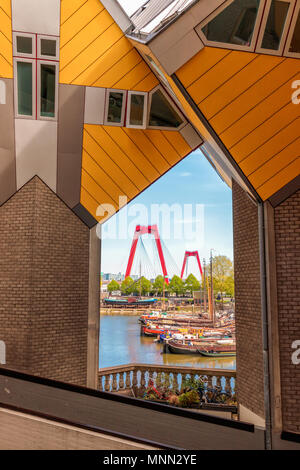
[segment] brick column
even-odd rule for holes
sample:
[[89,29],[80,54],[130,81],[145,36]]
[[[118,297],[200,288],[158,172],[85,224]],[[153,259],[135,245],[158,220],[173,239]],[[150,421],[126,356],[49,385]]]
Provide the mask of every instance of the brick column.
[[[36,176],[22,188],[0,208],[0,339],[6,343],[6,367],[50,378],[86,386],[88,377],[87,367],[88,351],[88,330],[90,326],[96,338],[97,323],[91,326],[91,311],[95,317],[97,306],[92,296],[98,296],[96,285],[96,266],[99,261],[99,249],[97,243],[92,242],[93,236],[88,227]],[[94,352],[96,347],[94,340]]]
[[233,225],[234,247],[235,283],[236,317],[237,354],[237,391],[240,410],[240,418],[245,421],[252,422],[258,425],[264,426],[264,397],[262,327],[261,304],[259,236],[258,223],[258,207],[237,183],[233,180]]

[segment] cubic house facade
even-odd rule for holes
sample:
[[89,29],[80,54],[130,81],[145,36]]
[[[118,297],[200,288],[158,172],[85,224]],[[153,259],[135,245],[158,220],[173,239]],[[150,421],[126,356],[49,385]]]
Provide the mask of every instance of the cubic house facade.
[[111,206],[117,211],[199,146],[210,163],[232,189],[233,198],[237,341],[237,389],[240,419],[265,429],[267,446],[284,447],[284,437],[295,443],[300,436],[300,369],[293,346],[300,338],[299,284],[300,220],[300,0],[241,0],[149,1],[129,19],[116,0],[0,0],[0,340],[5,343],[7,368],[93,388],[97,386],[99,322],[99,275],[100,241],[96,234],[96,225],[108,219]]

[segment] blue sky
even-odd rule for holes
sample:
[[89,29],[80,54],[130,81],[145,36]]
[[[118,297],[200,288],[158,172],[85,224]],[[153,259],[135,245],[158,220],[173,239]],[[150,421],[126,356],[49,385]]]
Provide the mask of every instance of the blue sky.
[[[130,203],[127,208],[122,210],[103,225],[101,272],[125,272],[135,225],[139,223],[145,225],[157,223],[162,236],[169,252],[179,269],[182,264],[185,250],[198,250],[201,258],[209,259],[210,249],[214,249],[214,255],[221,254],[233,259],[232,222],[232,210],[231,189],[220,178],[203,155],[199,149],[187,157]],[[150,211],[154,204],[164,204],[169,205],[178,204],[182,211],[181,216],[178,212],[170,216],[171,228],[169,232],[165,217],[157,217]],[[116,240],[107,239],[105,234],[114,233],[115,229],[118,236],[121,225],[119,223],[122,217],[128,221],[129,226],[126,234]],[[144,244],[153,265],[158,269],[157,263],[152,254],[153,237],[143,236]],[[188,271],[196,274],[196,262],[191,259]],[[174,274],[176,270],[175,264],[171,266],[168,254],[166,262],[169,266],[170,274]],[[138,275],[138,256],[133,268]],[[189,234],[192,229],[195,233],[192,239]],[[189,206],[184,213],[184,204]],[[198,211],[196,214],[196,205],[198,205]],[[134,217],[134,211],[138,212]],[[126,217],[125,210],[129,215]],[[140,248],[138,253],[142,253]]]

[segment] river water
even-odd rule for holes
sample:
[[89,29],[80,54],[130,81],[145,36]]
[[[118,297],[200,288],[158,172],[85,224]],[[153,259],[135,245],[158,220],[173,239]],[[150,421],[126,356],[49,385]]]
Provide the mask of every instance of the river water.
[[140,324],[137,316],[119,316],[101,315],[100,324],[100,347],[99,356],[100,368],[135,363],[162,365],[173,365],[204,368],[236,369],[236,359],[231,357],[218,359],[198,356],[171,354],[162,354],[162,345],[153,342],[155,338],[140,336]]

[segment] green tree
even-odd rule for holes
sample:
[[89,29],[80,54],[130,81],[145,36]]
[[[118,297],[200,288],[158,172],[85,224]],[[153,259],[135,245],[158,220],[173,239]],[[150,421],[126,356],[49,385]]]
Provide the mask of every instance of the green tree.
[[233,295],[234,285],[234,276],[233,263],[229,258],[225,256],[220,255],[213,258],[213,270],[212,268],[213,273],[214,291],[223,293],[224,292],[229,293],[227,294]]
[[182,295],[184,291],[184,283],[182,279],[179,276],[175,275],[174,275],[170,282],[169,287],[170,291],[174,293],[178,296],[178,295]]
[[114,291],[116,291],[120,290],[120,287],[117,281],[113,280],[108,284],[107,289],[109,292],[110,293]]
[[148,294],[151,290],[152,286],[150,281],[144,277],[142,276],[138,281],[134,283],[134,293],[143,295],[144,296]]
[[152,292],[156,295],[162,295],[163,291],[163,285],[164,279],[162,275],[158,275],[152,284]]
[[134,286],[134,282],[132,278],[129,276],[123,280],[123,281],[121,285],[121,290],[122,294],[127,295],[129,295],[133,293]]
[[200,283],[193,274],[190,274],[185,281],[184,286],[187,293],[188,291],[191,295],[194,291],[200,290]]

